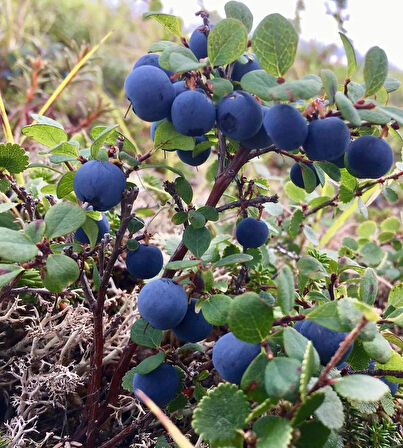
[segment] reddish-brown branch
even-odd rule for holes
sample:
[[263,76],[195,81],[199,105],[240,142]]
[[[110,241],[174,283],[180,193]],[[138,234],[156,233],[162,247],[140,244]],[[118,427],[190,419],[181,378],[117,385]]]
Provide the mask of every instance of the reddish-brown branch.
[[282,326],[286,325],[291,322],[304,320],[306,317],[307,316],[303,314],[299,314],[299,315],[292,316],[288,316],[288,315],[281,318],[277,319],[273,321],[273,326]]
[[[239,147],[238,151],[225,170],[216,180],[212,190],[205,204],[207,206],[215,207],[227,188],[240,170],[249,159],[249,151],[244,149],[243,147]],[[181,242],[170,259],[172,261],[182,260],[187,252],[186,246]],[[175,275],[175,270],[165,270],[163,276],[166,277],[171,278]]]
[[93,448],[95,444],[95,440],[97,431],[97,418],[99,411],[100,392],[102,376],[102,367],[104,343],[103,318],[104,305],[109,281],[115,264],[120,253],[124,235],[131,218],[132,205],[139,192],[137,187],[125,193],[125,196],[121,203],[121,214],[119,231],[116,234],[116,238],[114,247],[105,269],[104,274],[101,280],[93,311],[94,325],[94,347],[91,359],[91,365],[90,380],[88,388],[87,409],[87,415],[88,421],[86,434],[87,436],[87,448]]

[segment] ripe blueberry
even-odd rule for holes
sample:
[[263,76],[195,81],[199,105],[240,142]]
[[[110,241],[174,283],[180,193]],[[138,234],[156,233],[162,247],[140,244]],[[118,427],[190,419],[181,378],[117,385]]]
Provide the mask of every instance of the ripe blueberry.
[[212,359],[214,367],[222,378],[232,383],[239,384],[246,369],[253,360],[260,352],[260,344],[253,344],[238,339],[230,332],[218,339],[214,346],[212,354]]
[[[208,148],[206,150],[198,154],[194,158],[192,155],[192,151],[177,150],[177,154],[180,160],[185,163],[192,166],[198,166],[204,163],[210,155],[212,149]],[[209,140],[204,136],[199,136],[201,137],[196,137],[195,141],[196,145],[200,143]]]
[[178,95],[173,102],[171,112],[172,123],[178,132],[184,135],[191,136],[199,136],[204,134],[210,130],[214,125],[216,116],[215,106],[205,93],[197,90],[188,90]]
[[[105,234],[109,232],[110,228],[109,222],[105,214],[102,214],[101,220],[97,221],[95,221],[98,227],[98,234],[96,242],[99,243],[102,239]],[[82,244],[90,244],[89,238],[82,227],[81,227],[75,232],[74,237],[75,239]]]
[[237,61],[234,64],[231,77],[232,80],[240,82],[243,76],[250,71],[259,70],[262,68],[258,62],[256,55],[252,53],[243,55],[248,59],[247,63],[243,64]]
[[366,135],[358,138],[349,145],[347,152],[347,160],[348,170],[355,176],[359,178],[371,178],[376,179],[386,174],[391,169],[393,162],[393,151],[386,141],[373,136]]
[[201,310],[196,314],[195,307],[198,299],[192,298],[187,311],[184,318],[179,325],[173,328],[174,334],[182,341],[195,343],[200,341],[206,338],[211,332],[213,327],[210,323],[206,321]]
[[240,221],[236,229],[236,237],[238,241],[243,247],[248,248],[257,248],[261,246],[265,243],[267,239],[269,234],[269,230],[265,222],[252,217],[248,217]]
[[224,135],[236,140],[247,140],[254,136],[259,130],[262,124],[262,112],[261,107],[254,97],[248,93],[243,91],[235,91],[220,100],[217,109],[217,123]]
[[74,179],[74,190],[78,199],[93,206],[94,210],[101,211],[105,211],[110,209],[117,205],[122,199],[123,194],[126,184],[126,179],[121,169],[109,162],[104,162],[97,160],[91,160],[82,165],[75,174]]
[[263,124],[267,133],[273,142],[278,148],[289,151],[297,149],[304,143],[308,133],[308,127],[305,119],[295,107],[285,104],[277,104],[268,110],[264,117]]
[[159,278],[151,281],[144,286],[138,296],[138,309],[141,316],[146,320],[155,328],[163,330],[170,329],[177,326],[183,320],[188,308],[188,302],[186,293],[183,288],[171,279],[163,278]]
[[[303,178],[302,171],[301,167],[299,163],[295,163],[291,168],[290,173],[290,178],[293,183],[297,186],[305,190],[305,186]],[[311,163],[305,163],[304,165],[312,170],[315,175],[316,179],[316,187],[320,182],[314,167]]]
[[133,110],[142,120],[151,122],[160,120],[168,116],[173,101],[175,97],[175,90],[168,76],[161,70],[156,67],[148,65],[143,65],[132,71],[125,80],[125,89],[126,95],[132,104]]
[[[164,363],[148,374],[142,375],[135,373],[133,381],[133,390],[140,389],[160,407],[165,407],[176,395],[179,383],[179,377],[175,369],[171,364]],[[137,395],[135,391],[135,395],[141,402],[142,400]]]
[[127,255],[126,260],[126,265],[129,272],[135,279],[147,279],[152,278],[158,274],[162,268],[163,264],[163,258],[161,250],[157,247],[153,245],[140,244],[136,250],[130,250]]

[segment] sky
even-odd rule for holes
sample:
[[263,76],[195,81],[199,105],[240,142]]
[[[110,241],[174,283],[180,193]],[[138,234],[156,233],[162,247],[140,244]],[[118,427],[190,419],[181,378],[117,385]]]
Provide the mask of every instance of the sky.
[[[352,41],[358,53],[364,55],[368,49],[375,45],[384,49],[391,64],[403,70],[403,51],[402,47],[403,33],[403,0],[348,0],[348,7],[343,14],[350,17],[344,24],[347,31],[347,35]],[[304,0],[305,10],[301,12],[301,33],[300,38],[307,41],[317,40],[325,44],[330,44],[334,43],[341,46],[336,20],[330,15],[326,15],[326,0]],[[276,12],[290,19],[294,19],[297,0],[244,0],[254,15],[254,28],[266,15]],[[191,29],[192,25],[199,25],[200,19],[193,14],[200,9],[201,2],[197,0],[161,0],[164,6],[163,12],[175,14],[183,18],[186,29]],[[203,0],[204,7],[208,10],[217,10],[221,16],[225,17],[224,6],[227,0]]]

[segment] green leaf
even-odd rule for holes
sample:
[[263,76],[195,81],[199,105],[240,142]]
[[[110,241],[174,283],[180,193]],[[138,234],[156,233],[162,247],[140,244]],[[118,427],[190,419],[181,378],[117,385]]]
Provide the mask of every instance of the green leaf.
[[364,85],[353,81],[350,81],[347,86],[347,94],[350,99],[354,103],[363,98],[365,93],[365,90]]
[[149,46],[148,51],[149,52],[161,52],[166,48],[170,46],[174,46],[178,45],[174,42],[165,40],[161,40],[161,41],[154,42]]
[[10,181],[6,178],[0,178],[0,192],[5,193],[9,190],[11,186]]
[[265,370],[265,383],[266,391],[270,397],[283,398],[289,401],[294,401],[297,399],[300,380],[301,368],[301,363],[295,359],[282,357],[278,356],[269,362]]
[[312,193],[315,189],[317,185],[316,177],[315,174],[312,169],[311,169],[303,163],[298,163],[301,169],[303,180],[304,185],[304,189],[309,193]]
[[206,219],[206,220],[213,221],[217,221],[219,218],[219,214],[217,210],[213,207],[209,206],[201,206],[197,211],[203,215]]
[[265,301],[257,294],[253,292],[248,292],[233,298],[228,315],[228,324],[231,330],[236,337],[244,341],[252,343],[257,343],[262,341],[269,335],[273,321],[273,308],[267,305]]
[[301,399],[305,399],[308,391],[308,385],[309,381],[314,373],[318,371],[319,366],[318,365],[317,353],[313,346],[312,341],[308,341],[302,363],[299,391],[301,396]]
[[[106,138],[104,140],[104,145],[116,145],[119,137],[122,142],[123,139],[122,150],[120,154],[120,158],[122,158],[122,151],[123,151],[129,155],[136,155],[137,151],[137,148],[134,143],[129,140],[125,135],[115,129],[113,132],[107,132]],[[96,140],[108,127],[106,126],[96,126],[91,129],[90,133],[91,139]]]
[[288,420],[275,416],[264,416],[254,424],[254,430],[258,437],[256,448],[287,448],[292,440],[292,431],[293,429]]
[[387,77],[385,80],[384,85],[385,88],[388,93],[395,91],[400,87],[401,83],[398,79],[392,78]]
[[165,353],[162,351],[160,351],[156,354],[146,358],[139,364],[134,368],[134,372],[139,374],[141,375],[145,375],[151,372],[161,365],[164,360]]
[[[214,78],[207,81],[212,85],[213,89],[213,92],[214,96],[220,98],[226,96],[232,92],[233,90],[233,85],[229,80],[221,78]],[[206,143],[208,142],[203,142]]]
[[318,409],[323,403],[325,398],[325,394],[321,391],[319,391],[309,396],[298,408],[296,412],[292,421],[293,426],[296,426],[301,423],[314,413],[314,411]]
[[162,14],[164,13],[150,11],[143,14],[144,19],[152,18],[159,22],[164,28],[173,34],[179,37],[182,37],[182,22],[180,18],[176,16],[168,14]]
[[295,292],[293,275],[291,269],[286,265],[280,272],[276,281],[277,289],[277,302],[281,309],[284,314],[289,314],[294,306],[295,296]]
[[385,106],[378,108],[380,109],[389,115],[392,119],[396,121],[400,124],[403,125],[403,110],[400,109],[396,107],[388,106],[386,107]]
[[210,296],[208,299],[201,301],[201,309],[203,313],[204,318],[210,323],[217,326],[224,325],[227,323],[229,310],[232,302],[231,298],[223,294],[218,294]]
[[53,147],[59,144],[68,140],[68,137],[66,132],[61,125],[57,126],[54,125],[37,123],[25,126],[22,129],[22,134],[33,139],[37,142],[42,144],[48,147]]
[[84,224],[86,218],[86,214],[84,210],[78,206],[68,203],[63,202],[51,207],[48,211],[45,216],[46,229],[45,234],[49,239],[53,239],[65,235],[74,231]]
[[371,236],[376,232],[377,226],[376,222],[374,221],[364,221],[359,225],[357,230],[358,236],[364,239],[370,239]]
[[274,76],[269,74],[264,70],[254,70],[247,73],[242,77],[241,82],[241,86],[244,90],[254,94],[261,98],[267,97],[269,94],[269,89],[277,86],[277,78]]
[[192,188],[189,182],[183,177],[179,177],[175,179],[175,187],[178,194],[185,202],[186,204],[190,204],[192,201],[193,197],[193,193]]
[[303,214],[302,210],[298,209],[294,212],[294,213],[291,219],[288,231],[291,237],[291,238],[295,238],[299,233],[301,224],[302,224],[303,220]]
[[36,220],[27,225],[24,232],[27,237],[35,244],[41,241],[43,237],[45,230],[45,222],[42,220]]
[[383,231],[394,232],[394,233],[399,231],[401,224],[400,220],[396,217],[391,217],[387,218],[383,221],[382,222],[380,226]]
[[297,99],[310,99],[319,93],[322,87],[321,79],[308,78],[304,78],[300,80],[286,82],[272,86],[268,86],[265,90],[260,84],[256,85],[251,82],[247,82],[249,78],[253,78],[251,74],[254,73],[257,78],[256,71],[247,73],[242,79],[241,82],[242,87],[245,83],[248,87],[248,91],[260,97],[261,99],[269,101],[294,101]]
[[320,392],[324,393],[325,395],[324,401],[320,407],[314,411],[315,416],[328,428],[338,430],[343,426],[344,422],[344,418],[343,405],[340,399],[330,386],[325,387],[320,389]]
[[225,65],[235,61],[238,57],[242,55],[247,48],[248,37],[246,28],[239,20],[232,18],[228,18],[220,21],[210,32],[208,36],[208,56],[211,65],[216,66]]
[[291,182],[290,181],[285,184],[284,189],[285,192],[288,197],[295,202],[299,203],[304,201],[306,196],[306,192],[302,189],[298,187]]
[[339,182],[341,178],[341,175],[339,167],[338,167],[334,164],[330,162],[314,162],[314,166],[317,167],[319,166],[328,176],[337,182]]
[[300,273],[301,274],[309,277],[314,280],[318,280],[329,276],[329,275],[321,262],[315,258],[309,255],[307,255],[300,258],[297,263],[297,267]]
[[67,256],[58,254],[51,254],[47,259],[44,280],[44,286],[51,291],[57,293],[62,291],[77,280],[80,274],[80,272],[77,264],[74,260]]
[[122,381],[122,388],[130,392],[133,392],[133,383],[135,372],[135,367],[134,367],[131,369],[123,376]]
[[380,333],[376,333],[375,338],[371,341],[363,341],[363,347],[367,354],[376,361],[384,364],[388,362],[391,358],[392,354],[392,349],[387,341]]
[[335,331],[344,332],[345,330],[344,326],[341,323],[337,313],[338,303],[336,302],[330,302],[319,306],[315,308],[308,314],[306,318],[320,325]]
[[33,244],[31,240],[21,232],[2,227],[0,229],[0,259],[18,262],[25,262],[34,259],[38,253],[38,249],[35,244]]
[[172,217],[172,221],[175,225],[179,225],[185,223],[188,217],[188,215],[187,213],[183,211],[179,211]]
[[383,259],[384,257],[384,252],[377,244],[370,242],[364,245],[361,249],[361,253],[363,257],[363,260],[366,265],[375,267],[379,265]]
[[403,306],[403,282],[402,282],[395,284],[392,288],[389,293],[388,300],[388,305],[395,307],[393,308],[398,308]]
[[175,270],[182,269],[182,270],[191,268],[199,265],[200,264],[200,260],[177,260],[179,261],[175,261],[167,263],[166,268],[167,269],[171,270]]
[[206,228],[195,229],[191,224],[184,230],[182,241],[186,248],[192,252],[195,257],[200,257],[206,252],[210,245],[211,239],[212,239],[210,231]]
[[333,385],[339,395],[350,400],[354,400],[366,402],[377,401],[381,399],[389,390],[388,386],[378,379],[365,375],[357,374],[343,377]]
[[232,18],[237,19],[243,23],[247,31],[250,32],[252,28],[253,22],[253,16],[251,12],[248,7],[244,4],[240,2],[234,1],[230,1],[225,4],[224,8],[227,18]]
[[29,163],[29,159],[27,154],[24,149],[17,144],[7,143],[5,144],[0,144],[0,167],[5,169],[11,173],[14,174],[20,173],[26,169]]
[[377,277],[375,271],[371,268],[367,268],[364,272],[364,274],[361,279],[360,286],[360,300],[369,305],[374,305],[378,290],[378,282]]
[[178,73],[196,70],[208,64],[205,62],[199,62],[192,51],[188,48],[179,45],[167,47],[162,53],[159,59],[159,63],[162,68]]
[[51,149],[47,152],[44,152],[44,154],[65,155],[70,156],[76,158],[79,156],[79,146],[78,142],[72,141],[70,142],[63,142]]
[[358,114],[359,114],[361,120],[367,121],[376,124],[384,124],[388,123],[392,120],[391,119],[390,115],[386,113],[386,112],[379,108],[369,110],[363,109],[358,110]]
[[344,298],[338,301],[338,308],[337,310],[340,321],[346,330],[350,331],[358,324],[362,317],[362,313],[354,306],[355,299],[348,298]]
[[[181,392],[176,395],[167,406],[167,411],[168,413],[172,413],[178,411],[182,409],[186,406],[189,401],[188,397],[183,393]],[[169,448],[169,443],[168,446]]]
[[335,101],[337,106],[341,113],[343,118],[348,121],[353,125],[357,127],[361,126],[361,118],[350,99],[343,94],[342,92],[338,91],[335,95]]
[[326,69],[322,69],[320,73],[324,88],[329,101],[329,105],[333,105],[335,100],[335,95],[338,89],[338,84],[336,76],[332,70]]
[[203,353],[205,353],[205,349],[201,344],[193,343],[187,343],[177,349],[176,352],[179,353],[185,352],[188,351]]
[[10,264],[0,264],[0,288],[4,287],[5,286],[22,272],[25,270],[21,267],[16,265]]
[[[283,332],[284,350],[288,357],[299,360],[299,361],[303,362],[308,346],[309,340],[299,333],[293,328],[289,327],[286,327]],[[318,371],[320,367],[320,361],[319,356],[315,349],[313,349],[314,372]]]
[[99,229],[97,224],[96,221],[91,218],[87,215],[85,221],[81,227],[87,236],[89,240],[91,249],[92,248],[94,248],[97,242],[98,235],[99,233]]
[[388,72],[388,60],[385,52],[380,48],[376,46],[369,49],[365,57],[364,74],[365,86],[366,90],[365,94],[368,96],[375,94],[383,85],[386,79]]
[[[375,369],[388,370],[392,370],[403,371],[403,356],[393,351],[392,354],[391,358],[387,363],[383,364],[377,362],[375,365]],[[392,376],[386,376],[385,378],[390,381],[395,382],[401,384],[403,384],[403,378],[399,378]]]
[[65,197],[74,190],[74,186],[73,184],[75,173],[74,171],[68,171],[59,181],[57,184],[56,191],[57,197],[60,199]]
[[253,260],[253,256],[248,254],[242,253],[237,253],[235,254],[229,255],[223,258],[216,262],[214,266],[217,267],[227,266],[234,265],[239,265],[239,264],[248,262]]
[[194,210],[190,210],[188,213],[189,220],[192,226],[197,229],[202,228],[205,226],[206,222],[204,215]]
[[193,137],[185,136],[179,133],[170,122],[167,121],[160,124],[156,129],[154,140],[154,146],[161,149],[168,150],[175,150],[179,149],[186,150],[193,150],[195,146],[195,141]]
[[264,376],[265,369],[269,361],[265,353],[260,353],[249,365],[242,377],[240,386],[247,396],[249,400],[257,401],[258,402],[262,402],[267,399],[267,394],[265,389]]
[[112,125],[105,128],[98,134],[96,138],[91,145],[90,150],[92,160],[93,159],[97,159],[99,153],[102,148],[106,143],[111,136],[116,134],[116,128],[119,126],[116,124],[117,125]]
[[339,32],[345,51],[347,58],[347,65],[348,63],[347,72],[347,77],[351,77],[353,75],[357,68],[357,63],[355,51],[353,46],[351,42],[347,37],[347,36],[340,32]]
[[155,348],[160,347],[163,335],[163,331],[158,329],[153,328],[147,321],[141,318],[134,322],[130,332],[130,337],[132,341],[138,345],[146,347]]
[[317,421],[312,421],[308,422],[305,422],[300,425],[298,429],[299,429],[301,434],[296,443],[295,444],[296,448],[322,448],[326,442],[330,434],[330,429],[329,429],[321,423]]
[[228,441],[232,439],[237,435],[237,431],[243,429],[245,425],[245,420],[249,412],[249,404],[244,394],[235,385],[222,383],[217,387],[211,390],[200,402],[193,415],[192,425],[196,433],[209,442]]
[[4,203],[0,203],[0,214],[6,212],[11,209],[14,208],[18,205],[19,205],[18,203],[8,202]]
[[284,75],[292,65],[295,58],[298,41],[298,36],[295,30],[289,21],[279,14],[270,14],[263,19],[257,27],[253,35],[252,46],[256,54],[260,64],[269,74],[280,77]]

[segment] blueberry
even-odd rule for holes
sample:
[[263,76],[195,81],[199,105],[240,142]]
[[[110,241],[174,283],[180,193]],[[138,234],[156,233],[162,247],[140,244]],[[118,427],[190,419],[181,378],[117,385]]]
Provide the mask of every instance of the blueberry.
[[[268,135],[262,123],[258,132],[250,138],[242,141],[240,143],[241,146],[247,149],[262,149],[267,148],[272,145],[272,141]],[[269,109],[269,108],[262,106],[262,118],[265,114]]]
[[[197,28],[193,31],[189,40],[189,47],[196,57],[198,59],[206,58],[208,54],[207,44],[208,40],[208,35],[202,30],[206,27],[202,26]],[[214,26],[210,24],[210,28],[211,30]]]
[[245,65],[237,61],[234,63],[231,78],[234,81],[240,82],[243,76],[251,71],[263,69],[262,68],[259,63],[256,55],[252,53],[243,55],[249,60]]
[[[305,189],[305,185],[303,179],[302,171],[301,167],[299,163],[295,163],[291,168],[290,173],[290,177],[292,182],[297,186],[303,189]],[[316,179],[316,187],[320,182],[315,169],[313,165],[310,163],[305,163],[304,165],[312,170],[315,175]]]
[[121,169],[109,162],[104,162],[97,160],[91,160],[82,165],[75,174],[74,179],[74,190],[78,199],[93,206],[94,210],[101,211],[105,211],[110,209],[117,205],[122,199],[124,190],[126,185],[126,178]]
[[269,234],[269,230],[265,222],[251,217],[247,217],[239,222],[236,229],[236,237],[238,241],[243,247],[248,248],[257,248],[261,246],[265,243],[267,239]]
[[138,296],[138,309],[141,316],[146,320],[155,328],[163,330],[170,329],[180,324],[186,314],[188,307],[188,302],[186,293],[182,287],[172,280],[167,278],[163,278],[152,280],[143,287]]
[[308,135],[303,145],[305,151],[310,160],[316,160],[329,161],[337,159],[344,154],[350,142],[350,133],[348,128],[344,121],[335,117],[330,117],[323,119],[318,119],[311,122],[308,127]]
[[201,310],[197,313],[195,311],[195,306],[198,299],[192,298],[187,311],[184,318],[179,325],[173,328],[174,334],[182,341],[195,343],[200,341],[204,339],[211,333],[213,326],[208,322],[204,318],[203,314]]
[[[101,220],[97,221],[95,221],[98,227],[98,234],[96,242],[99,243],[102,239],[105,234],[109,232],[110,228],[109,222],[105,214],[102,214]],[[75,232],[74,237],[75,239],[82,244],[90,244],[89,238],[82,227],[81,227]]]
[[358,138],[349,145],[347,152],[347,160],[348,170],[355,176],[359,178],[367,178],[376,179],[386,174],[391,169],[393,162],[393,152],[390,146],[385,140],[372,136],[367,135]]
[[199,136],[211,130],[214,125],[216,117],[215,107],[212,101],[208,98],[206,94],[196,90],[188,90],[178,95],[173,102],[171,112],[172,122],[177,131],[184,135],[191,136]]
[[153,66],[158,68],[164,71],[167,75],[169,77],[174,74],[174,72],[167,70],[164,69],[160,66],[159,61],[159,55],[154,53],[149,53],[145,55],[144,55],[138,59],[136,63],[134,65],[133,70],[141,66]]
[[175,97],[175,90],[168,76],[161,70],[156,67],[148,65],[143,65],[132,71],[125,80],[125,89],[126,95],[132,104],[133,110],[142,120],[151,122],[160,120],[168,116],[173,101]]
[[260,344],[254,344],[242,341],[235,337],[231,331],[218,339],[214,346],[212,354],[212,359],[214,367],[222,378],[232,383],[239,384],[243,375],[247,368],[253,360],[261,351]]
[[[298,332],[311,341],[319,356],[322,365],[327,365],[339,347],[340,344],[349,333],[347,332],[338,332],[319,325],[309,320],[303,320],[301,325],[297,328],[294,327]],[[339,362],[338,366],[342,364],[348,357],[352,350],[352,345]]]
[[126,262],[127,269],[132,276],[137,279],[147,279],[155,277],[160,271],[163,265],[163,258],[161,250],[157,247],[153,245],[140,244],[136,250],[130,250],[127,255]]
[[[192,151],[177,150],[177,154],[181,161],[189,165],[194,166],[198,166],[204,163],[210,155],[211,151],[210,147],[205,150],[194,157],[192,155]],[[196,145],[200,143],[209,140],[204,136],[199,136],[201,137],[196,137],[195,141]]]
[[338,167],[341,168],[345,168],[345,153],[343,153],[340,157],[334,160],[333,160],[328,161],[334,164]]
[[[165,407],[176,395],[179,384],[179,377],[175,369],[171,364],[164,363],[148,374],[142,375],[135,373],[133,381],[133,390],[140,389],[160,407]],[[142,400],[137,395],[135,391],[135,395],[141,402]]]
[[220,100],[217,110],[217,123],[223,134],[233,139],[243,141],[251,138],[258,132],[262,124],[262,112],[261,107],[255,98],[247,92],[241,91],[235,91]]
[[308,127],[306,121],[299,111],[293,106],[285,104],[278,104],[269,109],[265,115],[263,120],[263,124],[268,134],[275,145],[279,148],[284,150],[291,151],[296,149],[303,145],[308,134]]

